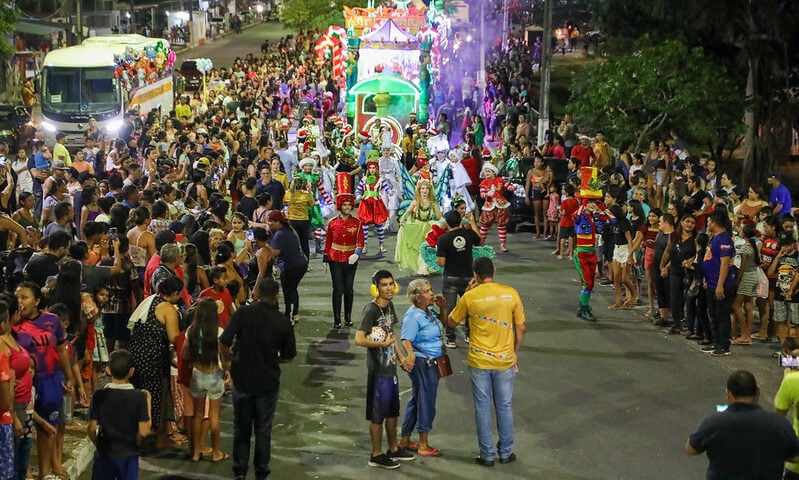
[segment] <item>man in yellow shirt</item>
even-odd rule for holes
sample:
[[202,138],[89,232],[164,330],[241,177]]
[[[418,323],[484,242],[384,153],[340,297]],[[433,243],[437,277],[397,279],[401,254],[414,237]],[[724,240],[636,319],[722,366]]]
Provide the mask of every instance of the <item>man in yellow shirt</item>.
[[[784,376],[774,400],[774,408],[776,412],[785,416],[791,408],[796,409],[799,404],[799,369],[792,367],[785,368]],[[785,462],[784,480],[799,480],[799,463]],[[790,354],[795,358],[799,354],[799,350],[796,349],[797,345],[792,338],[788,338],[783,344],[783,352],[791,352]],[[794,431],[799,433],[799,413],[795,411],[792,417],[792,423]],[[784,356],[789,354],[783,353]]]
[[181,95],[179,104],[175,106],[175,113],[179,121],[183,123],[191,123],[192,115],[192,110],[189,104],[188,97]]
[[512,287],[494,282],[495,267],[489,258],[477,258],[473,265],[474,276],[469,287],[449,315],[448,325],[453,327],[465,321],[469,322],[470,339],[467,359],[473,387],[473,397],[480,455],[475,460],[478,465],[493,467],[495,455],[490,408],[493,400],[496,413],[499,438],[497,446],[500,464],[514,462],[516,457],[512,450],[514,423],[512,409],[512,398],[515,375],[518,370],[517,355],[525,334],[525,315],[518,292]]
[[53,160],[62,160],[67,168],[72,166],[71,156],[65,145],[67,135],[63,132],[58,132],[56,135],[56,142],[53,148]]

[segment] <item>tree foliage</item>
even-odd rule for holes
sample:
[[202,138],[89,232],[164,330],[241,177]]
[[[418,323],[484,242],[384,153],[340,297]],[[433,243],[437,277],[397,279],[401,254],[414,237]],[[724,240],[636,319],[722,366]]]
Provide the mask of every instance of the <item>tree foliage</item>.
[[636,152],[652,139],[664,136],[673,128],[691,143],[718,152],[740,132],[740,119],[744,106],[743,98],[722,67],[709,60],[701,48],[689,48],[678,39],[654,44],[647,36],[636,43],[636,50],[628,54],[615,56],[589,70],[585,76],[574,81],[569,110],[573,112],[579,125],[594,129],[602,129],[615,144],[630,142]]
[[332,25],[344,25],[343,8],[345,4],[349,7],[365,7],[368,0],[288,0],[284,6],[281,13],[281,19],[287,28],[296,29],[318,29],[323,30]]
[[10,57],[14,50],[12,45],[9,40],[9,34],[14,32],[17,21],[20,16],[19,10],[11,4],[2,4],[0,7],[0,38],[0,59],[4,60]]

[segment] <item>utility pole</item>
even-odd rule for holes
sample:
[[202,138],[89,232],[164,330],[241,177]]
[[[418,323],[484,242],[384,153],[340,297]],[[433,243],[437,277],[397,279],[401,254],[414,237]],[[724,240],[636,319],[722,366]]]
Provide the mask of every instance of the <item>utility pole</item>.
[[131,15],[129,19],[129,33],[134,34],[136,33],[136,29],[135,14],[136,13],[135,6],[135,0],[130,0],[130,3]]
[[544,15],[542,56],[540,73],[541,77],[541,86],[539,108],[538,133],[537,137],[538,145],[543,145],[545,132],[549,129],[550,109],[549,105],[552,56],[552,26],[553,0],[545,0],[544,7]]
[[82,12],[81,8],[82,0],[75,0],[76,21],[77,39],[77,43],[81,44],[83,40],[83,31]]
[[480,18],[479,26],[480,58],[480,67],[478,72],[477,81],[478,86],[482,93],[486,85],[486,79],[485,44],[486,40],[485,35],[485,27],[484,23],[485,19],[485,8],[484,3],[489,0],[480,0],[479,18]]

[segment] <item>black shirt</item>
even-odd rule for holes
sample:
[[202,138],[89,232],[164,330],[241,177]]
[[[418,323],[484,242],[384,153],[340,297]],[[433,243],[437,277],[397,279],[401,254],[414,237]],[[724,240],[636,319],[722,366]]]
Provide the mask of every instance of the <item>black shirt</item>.
[[[378,306],[375,302],[371,302],[364,307],[363,311],[362,322],[359,329],[365,333],[367,337],[373,336],[375,332],[382,330],[383,335],[393,334],[393,327],[398,323],[396,312],[392,302],[385,308]],[[389,376],[396,376],[396,351],[393,343],[387,347],[368,348],[367,364],[367,368],[369,375]]]
[[441,236],[437,242],[437,257],[445,257],[445,263],[443,275],[455,277],[473,277],[473,247],[480,244],[480,238],[472,229],[460,228],[458,229],[449,231]]
[[248,221],[251,221],[253,217],[253,212],[259,207],[258,203],[256,199],[252,197],[245,196],[241,198],[241,199],[237,207],[238,211],[245,215]]
[[277,210],[283,210],[283,200],[285,193],[285,189],[279,181],[273,179],[266,185],[262,184],[261,180],[258,180],[257,193],[258,194],[265,192],[270,194],[272,202],[272,209]]
[[613,234],[613,240],[615,245],[619,246],[628,245],[626,234],[628,231],[632,235],[630,222],[625,218],[618,218],[616,222],[611,225],[611,230]]
[[35,283],[41,288],[44,287],[48,277],[57,275],[59,271],[58,260],[58,256],[48,253],[42,254],[34,254],[27,263],[24,269],[24,274],[26,279]]
[[143,391],[131,388],[125,389],[107,387],[96,391],[92,397],[89,412],[89,419],[98,421],[99,427],[97,445],[97,454],[103,458],[121,458],[138,456],[139,452],[137,444],[138,426],[139,422],[144,422],[150,419],[147,409],[146,397]]
[[265,302],[257,302],[242,307],[232,315],[225,330],[219,338],[220,343],[231,348],[232,353],[231,376],[237,390],[250,395],[265,395],[278,389],[280,381],[280,361],[293,359],[297,353],[294,332],[288,317],[278,311],[278,305]]
[[670,250],[670,273],[677,275],[684,275],[684,269],[682,262],[687,259],[691,259],[693,261],[696,255],[696,248],[695,237],[693,236],[684,241],[680,241],[679,233],[675,232],[672,236],[672,242]]
[[713,414],[705,418],[689,438],[690,445],[698,452],[707,452],[709,463],[706,479],[711,480],[736,479],[782,479],[784,460],[799,455],[799,441],[788,420],[777,413],[764,411],[758,404],[742,403],[734,403],[723,412]]

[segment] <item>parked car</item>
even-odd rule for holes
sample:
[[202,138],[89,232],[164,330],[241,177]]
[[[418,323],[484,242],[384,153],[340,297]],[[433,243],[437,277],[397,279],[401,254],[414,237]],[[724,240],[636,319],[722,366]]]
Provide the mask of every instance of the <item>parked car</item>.
[[22,105],[0,104],[0,142],[7,144],[10,152],[16,153],[17,149],[21,146],[25,146],[25,142],[31,137],[28,131],[31,118],[26,108]]
[[[506,191],[506,197],[511,204],[510,219],[508,225],[508,231],[515,232],[521,224],[532,224],[533,218],[533,209],[532,205],[527,205],[525,201],[525,192],[523,188],[513,192]],[[527,173],[533,165],[534,161],[533,157],[520,158],[517,162],[506,162],[499,172],[499,176],[506,179],[510,182],[524,187]],[[545,165],[551,166],[553,170],[554,180],[555,184],[560,186],[566,183],[568,172],[568,163],[566,158],[560,158],[548,157],[544,159]]]
[[180,69],[180,75],[184,78],[185,84],[184,90],[188,91],[198,91],[202,89],[202,79],[203,75],[197,68],[196,60],[187,60],[182,62]]

